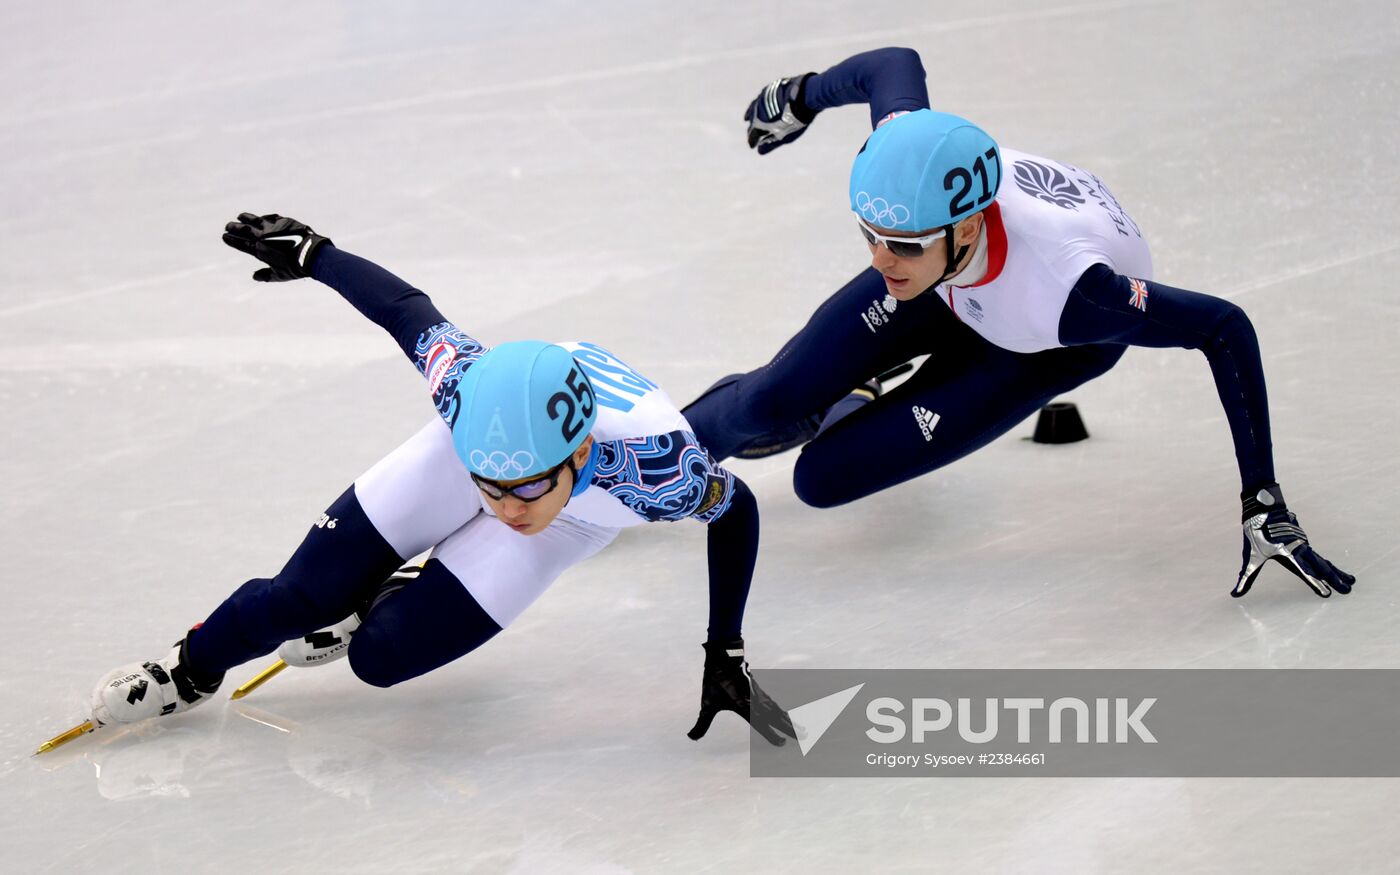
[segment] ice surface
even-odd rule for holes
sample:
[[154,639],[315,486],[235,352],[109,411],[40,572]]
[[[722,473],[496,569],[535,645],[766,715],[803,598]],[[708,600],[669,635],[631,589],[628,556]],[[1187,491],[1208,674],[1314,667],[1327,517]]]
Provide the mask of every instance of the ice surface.
[[1397,646],[1397,272],[1400,268],[1400,20],[1390,2],[1084,2],[693,4],[546,1],[529,3],[308,3],[171,9],[8,3],[0,41],[0,388],[5,608],[0,616],[0,837],[6,871],[375,871],[584,872],[815,871],[1161,872],[1394,871],[1400,786],[1389,780],[749,780],[746,733],[724,716],[701,744],[690,743],[704,628],[703,528],[646,526],[568,575],[497,642],[444,670],[386,692],[361,686],[344,665],[284,675],[240,704],[220,702],[164,725],[86,739],[34,760],[33,746],[81,718],[90,685],[113,665],[155,655],[245,578],[273,573],[329,499],[430,416],[418,377],[381,332],[315,284],[253,285],[251,261],[219,243],[221,224],[240,210],[289,213],[426,288],[449,316],[484,340],[587,337],[622,353],[684,402],[721,374],[764,361],[865,258],[843,205],[847,165],[868,124],[861,108],[823,114],[801,142],[760,159],[745,149],[739,115],[762,83],[889,43],[921,51],[936,107],[974,117],[1007,145],[1072,161],[1102,176],[1149,235],[1160,280],[1233,297],[1251,313],[1265,351],[1280,479],[1318,547],[1361,579],[1355,595],[1321,602],[1275,566],[1242,602],[1227,598],[1238,565],[1237,482],[1227,427],[1199,353],[1135,350],[1108,376],[1074,394],[1094,438],[1051,449],[1024,441],[1031,423],[947,470],[837,511],[810,510],[791,495],[791,456],[736,466],[762,501],[765,541],[745,627],[754,664],[775,667],[1396,667]]

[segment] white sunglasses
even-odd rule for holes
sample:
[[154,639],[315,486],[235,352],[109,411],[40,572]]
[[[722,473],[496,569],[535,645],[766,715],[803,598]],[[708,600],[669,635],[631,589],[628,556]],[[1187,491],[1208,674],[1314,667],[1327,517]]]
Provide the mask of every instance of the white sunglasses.
[[869,244],[873,246],[883,243],[895,257],[908,258],[921,256],[933,242],[946,236],[946,229],[941,229],[930,234],[917,237],[894,237],[882,234],[867,223],[858,213],[854,213],[863,235]]

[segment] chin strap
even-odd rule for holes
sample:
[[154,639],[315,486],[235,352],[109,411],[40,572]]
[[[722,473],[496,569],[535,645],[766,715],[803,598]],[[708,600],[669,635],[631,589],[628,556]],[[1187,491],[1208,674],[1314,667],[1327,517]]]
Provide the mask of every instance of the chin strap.
[[957,274],[961,262],[971,249],[971,245],[965,245],[955,250],[954,235],[954,225],[944,226],[947,258],[947,266],[944,273],[930,288],[931,289],[943,283]]

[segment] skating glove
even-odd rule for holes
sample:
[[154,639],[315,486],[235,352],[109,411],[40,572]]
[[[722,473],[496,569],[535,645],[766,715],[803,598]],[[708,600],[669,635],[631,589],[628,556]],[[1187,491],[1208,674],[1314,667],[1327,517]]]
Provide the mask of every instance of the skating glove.
[[733,711],[743,718],[771,744],[781,746],[787,741],[784,736],[796,738],[795,730],[786,712],[762,690],[749,674],[744,660],[743,639],[706,642],[703,646],[706,653],[700,711],[696,723],[687,736],[696,741],[706,734],[715,716],[722,711]]
[[1246,595],[1266,561],[1275,560],[1308,585],[1318,596],[1326,598],[1334,591],[1344,594],[1351,592],[1356,577],[1339,569],[1312,548],[1295,515],[1286,507],[1280,487],[1273,483],[1253,493],[1242,493],[1243,513],[1243,562],[1238,581],[1231,593],[1235,598]]
[[800,137],[817,114],[807,108],[802,99],[807,78],[815,74],[807,73],[795,77],[778,79],[768,84],[748,107],[743,118],[748,122],[748,145],[763,155]]
[[227,245],[253,256],[269,266],[252,274],[254,280],[262,282],[284,281],[308,277],[313,259],[320,245],[331,242],[297,220],[274,214],[259,216],[249,213],[241,213],[235,221],[227,224],[222,239]]

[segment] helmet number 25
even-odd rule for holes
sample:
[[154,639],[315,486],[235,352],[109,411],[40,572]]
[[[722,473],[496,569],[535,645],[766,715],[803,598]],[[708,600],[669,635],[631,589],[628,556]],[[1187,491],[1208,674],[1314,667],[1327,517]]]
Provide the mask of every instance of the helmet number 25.
[[556,392],[547,400],[546,411],[552,421],[562,419],[561,432],[565,442],[572,442],[579,433],[587,417],[592,416],[595,401],[591,385],[576,367],[570,370],[565,382],[572,395],[562,391]]
[[946,174],[944,180],[945,191],[954,192],[949,204],[950,217],[955,218],[973,209],[974,203],[968,200],[973,184],[973,175],[977,176],[981,184],[981,192],[975,203],[976,207],[981,207],[991,200],[993,195],[987,168],[984,158],[995,162],[998,180],[1001,174],[1000,160],[997,149],[993,147],[988,149],[983,156],[979,156],[975,161],[970,172],[963,167],[955,167]]

